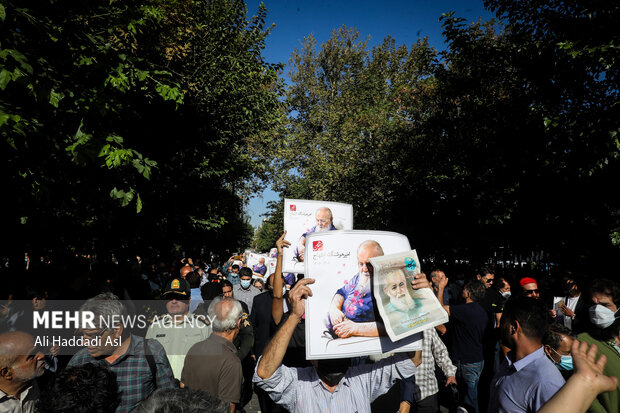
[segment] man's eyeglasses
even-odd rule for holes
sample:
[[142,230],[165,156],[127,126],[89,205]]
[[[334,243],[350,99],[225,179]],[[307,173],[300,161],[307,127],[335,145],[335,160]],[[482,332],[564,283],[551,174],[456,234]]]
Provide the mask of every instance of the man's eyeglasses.
[[527,295],[531,295],[540,293],[538,289],[533,289],[531,290],[524,290],[524,294]]
[[100,337],[107,331],[107,328],[106,328],[93,332],[77,331],[77,334],[87,339],[92,339]]

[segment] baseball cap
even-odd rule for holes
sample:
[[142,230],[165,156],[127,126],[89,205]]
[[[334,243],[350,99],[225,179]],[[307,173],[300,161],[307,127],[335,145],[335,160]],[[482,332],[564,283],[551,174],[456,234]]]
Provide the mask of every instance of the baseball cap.
[[191,289],[189,283],[185,279],[179,278],[173,278],[166,286],[163,294],[164,296],[171,295],[176,295],[185,297],[185,299],[189,299],[191,294]]

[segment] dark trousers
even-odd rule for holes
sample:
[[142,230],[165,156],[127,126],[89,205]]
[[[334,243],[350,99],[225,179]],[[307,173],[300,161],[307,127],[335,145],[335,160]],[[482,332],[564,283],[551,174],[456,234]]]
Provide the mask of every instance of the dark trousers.
[[424,399],[419,401],[415,401],[411,408],[411,412],[420,413],[435,413],[439,411],[438,393],[436,393],[430,396],[429,396]]

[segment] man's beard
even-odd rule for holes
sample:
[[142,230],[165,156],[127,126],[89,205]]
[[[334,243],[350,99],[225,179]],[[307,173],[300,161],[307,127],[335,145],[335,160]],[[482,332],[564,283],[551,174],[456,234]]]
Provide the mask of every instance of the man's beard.
[[412,298],[409,294],[402,294],[397,297],[390,296],[390,302],[400,311],[406,312],[413,308],[414,302]]
[[360,272],[359,277],[358,284],[356,289],[361,293],[359,294],[370,294],[371,290],[371,280],[370,273],[366,272]]
[[320,232],[327,231],[329,229],[329,225],[325,226],[326,227],[318,226],[318,224],[315,228],[315,232]]

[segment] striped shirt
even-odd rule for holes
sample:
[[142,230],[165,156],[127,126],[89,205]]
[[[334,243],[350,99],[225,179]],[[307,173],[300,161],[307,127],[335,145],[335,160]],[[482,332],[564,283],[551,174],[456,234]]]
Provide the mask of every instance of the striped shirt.
[[422,363],[418,367],[415,374],[414,399],[420,401],[438,392],[439,390],[437,380],[435,374],[435,362],[441,369],[446,377],[455,376],[457,368],[452,363],[447,349],[434,328],[423,331]]
[[334,413],[349,412],[370,413],[370,403],[390,389],[396,380],[412,376],[416,372],[416,368],[411,360],[404,354],[399,354],[372,364],[366,364],[350,367],[333,393],[326,388],[313,367],[301,368],[291,368],[281,365],[269,379],[261,379],[255,372],[253,380],[260,388],[267,392],[273,401],[283,406],[291,412],[311,412]]
[[68,363],[68,367],[78,366],[88,363],[105,366],[116,374],[118,386],[121,393],[121,402],[117,408],[115,413],[123,413],[131,411],[134,407],[149,396],[156,389],[166,389],[175,387],[174,376],[162,345],[157,340],[148,340],[149,352],[153,355],[156,368],[156,383],[154,383],[149,364],[145,356],[144,345],[144,338],[132,335],[129,347],[125,353],[113,362],[109,363],[104,359],[94,359],[85,348],[76,353]]

